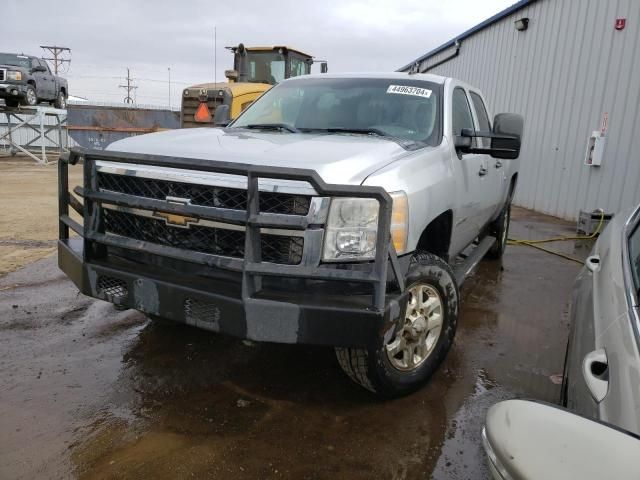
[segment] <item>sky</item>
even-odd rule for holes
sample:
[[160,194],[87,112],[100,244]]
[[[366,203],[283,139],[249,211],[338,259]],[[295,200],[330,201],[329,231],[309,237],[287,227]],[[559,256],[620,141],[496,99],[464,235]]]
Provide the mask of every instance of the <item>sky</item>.
[[[224,70],[232,68],[233,55],[224,48],[241,42],[247,45],[289,45],[327,61],[330,72],[367,71],[393,71],[511,5],[515,0],[348,0],[334,1],[284,0],[270,3],[262,0],[227,1],[211,0],[108,0],[3,0],[2,28],[0,32],[1,51],[45,56],[39,45],[56,45],[71,48],[70,63],[64,65],[64,76],[68,79],[71,94],[102,102],[123,102],[126,91],[118,86],[124,84],[128,67],[134,84],[137,104],[179,107],[181,90],[190,85],[214,80],[214,52],[217,57],[215,77],[224,82]],[[218,47],[214,51],[214,28]]]

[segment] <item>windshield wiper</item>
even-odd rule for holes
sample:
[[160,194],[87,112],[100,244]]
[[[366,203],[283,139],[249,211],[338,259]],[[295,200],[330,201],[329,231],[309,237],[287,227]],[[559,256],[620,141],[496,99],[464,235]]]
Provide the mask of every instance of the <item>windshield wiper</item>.
[[371,135],[379,136],[396,142],[404,148],[411,150],[425,146],[424,142],[421,142],[407,139],[392,135],[380,129],[371,127],[372,128],[361,128],[339,127],[334,127],[330,128],[301,128],[300,131],[305,132],[317,131],[331,133],[349,133]]
[[256,129],[285,130],[292,133],[299,133],[300,131],[294,127],[290,125],[283,123],[267,123],[263,124],[252,124],[246,125],[239,128]]
[[393,137],[393,136],[379,129],[375,128],[360,128],[338,127],[328,128],[327,127],[326,131],[332,133],[346,133],[367,134],[371,134],[384,137]]

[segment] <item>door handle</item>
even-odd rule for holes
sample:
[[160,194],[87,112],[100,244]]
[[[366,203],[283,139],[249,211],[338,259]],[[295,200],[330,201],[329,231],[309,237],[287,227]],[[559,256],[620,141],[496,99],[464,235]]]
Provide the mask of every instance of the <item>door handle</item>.
[[594,273],[599,271],[600,269],[600,257],[597,255],[594,255],[590,256],[586,259],[585,264],[588,270]]
[[589,353],[584,357],[583,364],[583,377],[588,388],[595,401],[599,403],[604,399],[608,392],[609,380],[608,361],[605,349],[599,349]]
[[483,166],[482,166],[479,171],[478,174],[479,176],[483,176],[487,174],[488,172],[488,170]]
[[502,167],[503,165],[500,161],[496,161],[495,166],[496,169],[498,169]]

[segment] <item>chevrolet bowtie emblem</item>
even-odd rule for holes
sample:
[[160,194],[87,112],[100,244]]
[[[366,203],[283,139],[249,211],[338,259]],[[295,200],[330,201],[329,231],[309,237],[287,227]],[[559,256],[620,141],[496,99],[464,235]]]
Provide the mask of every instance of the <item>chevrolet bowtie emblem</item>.
[[198,223],[199,219],[182,215],[165,212],[155,211],[153,214],[154,217],[161,218],[164,220],[167,225],[175,226],[185,228],[189,228],[191,224]]

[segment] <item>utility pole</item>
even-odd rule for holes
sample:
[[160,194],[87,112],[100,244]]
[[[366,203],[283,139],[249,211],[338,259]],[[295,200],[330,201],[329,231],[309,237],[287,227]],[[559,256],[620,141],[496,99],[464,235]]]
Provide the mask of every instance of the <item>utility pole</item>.
[[217,26],[214,26],[214,83],[217,83]]
[[66,51],[70,56],[71,49],[67,47],[49,46],[41,46],[39,47],[49,52],[52,56],[52,57],[42,59],[53,62],[54,72],[57,75],[60,67],[65,63],[70,63],[70,58],[61,58]]
[[137,86],[132,84],[132,79],[130,76],[130,71],[128,67],[127,69],[127,78],[126,76],[127,84],[125,85],[119,85],[119,88],[124,88],[127,90],[127,94],[125,98],[124,99],[124,103],[131,104],[135,104],[134,100],[131,95],[133,91],[135,95],[135,89],[139,88]]
[[171,110],[171,69],[172,68],[168,67],[168,84],[169,88],[168,90],[169,106],[169,110]]

